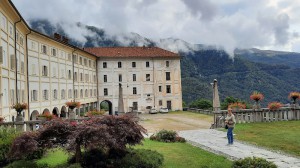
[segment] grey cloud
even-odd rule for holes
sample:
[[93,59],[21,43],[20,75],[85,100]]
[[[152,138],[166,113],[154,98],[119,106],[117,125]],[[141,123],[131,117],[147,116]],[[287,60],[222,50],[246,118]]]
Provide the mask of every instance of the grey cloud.
[[208,0],[182,0],[186,6],[190,9],[192,14],[195,15],[201,14],[201,19],[207,21],[211,20],[216,16],[217,12],[217,6]]
[[288,14],[284,13],[280,14],[276,15],[278,16],[267,15],[269,16],[263,15],[258,15],[258,22],[259,22],[261,27],[267,32],[272,35],[272,34],[274,35],[275,43],[276,44],[280,45],[284,45],[288,43],[289,41],[290,36],[289,29],[289,18]]

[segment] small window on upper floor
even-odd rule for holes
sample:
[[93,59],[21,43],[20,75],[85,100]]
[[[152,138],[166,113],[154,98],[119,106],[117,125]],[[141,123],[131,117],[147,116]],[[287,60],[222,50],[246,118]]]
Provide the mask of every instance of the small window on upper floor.
[[171,85],[166,85],[166,93],[171,93]]
[[122,74],[119,74],[119,82],[122,82]]
[[104,88],[104,96],[107,96],[108,94],[108,89],[106,88]]
[[82,65],[82,57],[79,57],[79,64]]
[[136,62],[132,62],[132,67],[135,68],[136,66]]
[[107,75],[104,75],[104,80],[103,78],[104,82],[107,82]]
[[78,76],[76,71],[75,73],[74,71],[74,81],[77,81]]
[[89,66],[91,69],[91,60],[89,60]]
[[87,66],[87,59],[84,58],[84,65]]
[[72,59],[71,54],[68,54],[68,60],[71,61],[72,61]]
[[107,62],[103,62],[103,68],[107,68]]
[[150,64],[148,60],[146,63],[146,67],[150,67]]
[[48,76],[48,67],[46,66],[42,66],[42,76]]
[[20,38],[20,45],[23,46],[23,40],[24,42],[22,35]]
[[122,68],[122,62],[118,62],[118,68]]
[[42,51],[40,51],[44,54],[47,54],[47,47],[44,45],[42,45]]
[[35,47],[35,42],[31,42],[31,49],[33,49],[34,51]]
[[133,81],[136,81],[136,74],[133,74]]
[[166,72],[166,80],[169,81],[170,79],[170,72]]
[[166,61],[166,67],[169,67],[169,61]]
[[52,51],[52,56],[56,56],[56,49],[53,48]]
[[37,90],[32,90],[31,93],[31,101],[37,101],[38,99],[38,94]]
[[133,87],[133,94],[137,94],[137,88],[135,87]]
[[150,81],[150,74],[146,74],[146,81]]

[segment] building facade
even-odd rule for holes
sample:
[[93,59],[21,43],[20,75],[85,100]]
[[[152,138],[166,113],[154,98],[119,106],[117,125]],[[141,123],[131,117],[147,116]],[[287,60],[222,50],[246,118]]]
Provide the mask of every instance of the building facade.
[[87,48],[86,50],[98,56],[99,58],[97,62],[98,64],[99,98],[99,102],[106,101],[112,104],[112,108],[114,111],[118,111],[119,92],[119,85],[122,85],[124,110],[126,112],[130,111],[147,112],[151,109],[156,109],[158,112],[160,108],[167,108],[170,110],[181,110],[182,108],[181,80],[180,61],[180,55],[155,47],[108,47],[106,48]]
[[[178,110],[182,109],[181,90],[180,65],[180,59],[178,55],[158,48],[146,49],[143,47],[138,47],[144,50],[144,54],[140,55],[142,51],[131,53],[131,57],[120,58],[92,52],[90,49],[84,50],[69,44],[67,38],[61,36],[57,34],[52,38],[31,29],[10,0],[0,0],[0,80],[0,116],[4,117],[6,121],[13,121],[16,116],[16,112],[11,106],[17,103],[28,103],[28,108],[24,113],[25,120],[35,120],[37,115],[47,111],[61,117],[67,117],[67,108],[65,104],[68,101],[78,101],[82,104],[80,108],[75,110],[78,116],[91,109],[99,108],[102,101],[107,101],[111,107],[111,115],[118,108],[119,83],[122,84],[124,108],[126,112],[132,109],[145,112],[148,107],[168,107],[173,110]],[[147,50],[158,50],[162,53],[155,53],[155,56],[147,54]],[[122,64],[120,69],[118,63]],[[121,48],[115,48],[116,51]],[[106,68],[103,67],[106,62]]]

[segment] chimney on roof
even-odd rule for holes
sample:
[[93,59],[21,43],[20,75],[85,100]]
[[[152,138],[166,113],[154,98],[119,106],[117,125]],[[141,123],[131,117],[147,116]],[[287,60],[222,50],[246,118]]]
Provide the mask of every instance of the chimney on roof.
[[68,44],[69,39],[67,37],[63,36],[62,35],[62,39],[61,42],[67,44]]
[[61,41],[61,35],[57,33],[54,33],[54,39],[58,41]]

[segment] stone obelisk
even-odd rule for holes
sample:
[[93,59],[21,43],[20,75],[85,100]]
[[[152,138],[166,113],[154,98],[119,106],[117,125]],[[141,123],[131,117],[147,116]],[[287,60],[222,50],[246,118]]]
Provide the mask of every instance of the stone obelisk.
[[214,79],[213,88],[213,111],[216,112],[220,111],[220,103],[218,91],[217,79]]
[[119,83],[119,92],[118,107],[118,113],[121,114],[119,113],[124,113],[124,109],[123,96],[123,90],[122,85],[123,84]]

